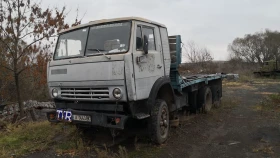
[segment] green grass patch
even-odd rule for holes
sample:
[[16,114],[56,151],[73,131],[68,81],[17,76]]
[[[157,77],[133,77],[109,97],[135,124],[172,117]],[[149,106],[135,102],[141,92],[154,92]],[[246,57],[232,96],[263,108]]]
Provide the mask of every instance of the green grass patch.
[[276,94],[273,94],[269,96],[269,97],[272,102],[273,104],[274,102],[274,105],[280,104],[280,93]]
[[32,154],[33,152],[50,151],[55,152],[58,156],[67,155],[73,157],[87,157],[94,156],[108,158],[106,157],[117,158],[124,158],[129,157],[127,152],[125,148],[120,146],[118,150],[114,153],[107,148],[97,148],[96,146],[87,144],[83,141],[83,134],[77,131],[75,126],[68,124],[61,123],[57,124],[52,124],[47,121],[41,122],[35,122],[23,123],[20,125],[16,125],[8,124],[4,130],[0,131],[0,158],[15,157],[20,157]]
[[270,94],[265,96],[264,98],[258,105],[254,106],[254,110],[256,111],[267,112],[273,112],[268,115],[275,118],[279,118],[280,116],[280,93],[276,93],[278,94]]
[[8,124],[6,130],[0,131],[0,157],[10,157],[14,156],[18,157],[34,152],[46,150],[55,144],[59,144],[61,142],[57,140],[57,135],[63,135],[63,137],[66,137],[75,131],[75,129],[69,125],[68,130],[64,130],[65,124],[52,124],[46,121],[43,122],[34,122],[24,123],[20,125],[14,125]]
[[280,93],[276,93],[278,94],[271,94],[266,96],[261,102],[259,106],[256,106],[256,108],[257,110],[272,111],[280,112]]

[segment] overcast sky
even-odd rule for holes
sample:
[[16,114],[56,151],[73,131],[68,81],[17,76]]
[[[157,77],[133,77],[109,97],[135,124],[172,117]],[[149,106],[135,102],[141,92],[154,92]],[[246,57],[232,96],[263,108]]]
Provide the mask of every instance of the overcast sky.
[[168,29],[169,35],[181,34],[184,44],[191,40],[200,45],[209,48],[215,60],[226,60],[228,57],[227,45],[236,37],[241,37],[248,33],[252,33],[263,30],[267,28],[274,30],[280,30],[280,0],[137,0],[139,1],[133,0],[43,0],[43,7],[62,7],[66,5],[67,9],[71,11],[67,19],[69,22],[75,18],[75,11],[78,6],[80,16],[86,13],[81,23],[86,23],[90,21],[100,19],[133,16],[137,16],[149,19],[166,25]]

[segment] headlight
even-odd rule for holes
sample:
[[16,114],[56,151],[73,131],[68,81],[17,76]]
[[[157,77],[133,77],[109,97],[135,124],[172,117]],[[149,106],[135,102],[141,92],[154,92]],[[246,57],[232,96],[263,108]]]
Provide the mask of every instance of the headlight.
[[113,91],[113,95],[116,99],[120,99],[122,96],[122,94],[121,89],[117,88],[116,87]]
[[55,87],[52,91],[52,95],[53,97],[57,97],[58,95],[58,91]]

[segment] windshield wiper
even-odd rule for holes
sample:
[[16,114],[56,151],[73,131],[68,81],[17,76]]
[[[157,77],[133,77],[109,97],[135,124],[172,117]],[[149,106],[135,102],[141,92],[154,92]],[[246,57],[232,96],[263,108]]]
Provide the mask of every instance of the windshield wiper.
[[104,55],[107,59],[111,59],[111,57],[106,55],[104,52],[102,53],[101,51],[105,51],[103,50],[94,48],[90,48],[86,50],[93,51],[97,51],[102,54],[103,54],[103,57]]

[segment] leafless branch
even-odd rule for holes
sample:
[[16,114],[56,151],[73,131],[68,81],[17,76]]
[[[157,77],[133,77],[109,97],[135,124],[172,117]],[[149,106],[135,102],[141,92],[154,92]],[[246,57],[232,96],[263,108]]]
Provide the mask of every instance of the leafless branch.
[[10,68],[3,65],[0,65],[2,67],[10,71],[14,72],[14,70]]
[[18,38],[21,39],[22,39],[27,36],[35,32],[33,31],[31,32],[29,32],[27,33],[21,37]]
[[24,26],[23,26],[22,30],[21,28],[19,32],[21,32],[28,26],[30,26],[28,25],[32,22],[30,21]]

